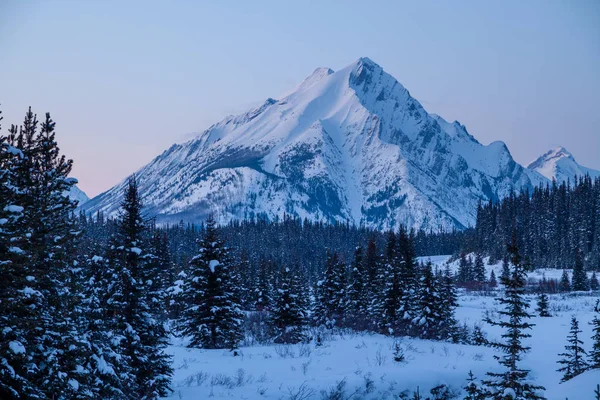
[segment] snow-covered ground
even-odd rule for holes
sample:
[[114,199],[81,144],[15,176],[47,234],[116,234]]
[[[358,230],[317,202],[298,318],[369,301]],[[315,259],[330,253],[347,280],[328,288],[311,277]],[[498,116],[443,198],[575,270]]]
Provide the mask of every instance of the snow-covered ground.
[[[499,366],[494,357],[496,351],[489,347],[462,345],[405,338],[398,339],[406,357],[406,362],[398,363],[393,361],[393,338],[375,334],[346,334],[333,336],[318,348],[314,344],[304,345],[246,347],[241,349],[241,356],[233,357],[229,351],[188,349],[182,339],[175,339],[169,350],[174,357],[173,399],[294,399],[293,395],[303,390],[311,396],[296,399],[320,399],[322,393],[344,381],[347,399],[394,399],[405,390],[412,391],[418,388],[422,394],[428,394],[430,389],[440,384],[446,384],[458,391],[465,385],[468,373],[471,369],[476,377],[485,379],[485,372],[499,370]],[[579,319],[585,349],[590,350],[592,330],[589,324],[594,315],[593,309],[598,296],[579,295],[550,295],[550,309],[553,315],[549,318],[534,317],[532,322],[536,324],[525,344],[531,347],[531,352],[524,357],[523,366],[531,370],[533,383],[546,386],[545,396],[549,399],[563,400],[567,398],[581,400],[594,399],[593,391],[600,380],[600,370],[590,371],[560,385],[561,373],[557,372],[559,353],[563,352],[572,314]],[[498,305],[494,298],[461,293],[459,299],[460,306],[457,310],[457,318],[471,326],[479,323],[490,339],[497,339],[502,331],[481,322],[485,314],[494,318]],[[447,261],[447,256],[431,257],[433,263],[440,265]]]

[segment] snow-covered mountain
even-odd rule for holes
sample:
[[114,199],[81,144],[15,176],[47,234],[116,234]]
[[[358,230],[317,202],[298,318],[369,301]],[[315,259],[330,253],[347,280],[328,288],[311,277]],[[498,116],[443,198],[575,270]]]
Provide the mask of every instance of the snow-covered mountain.
[[[271,218],[281,217],[285,213],[315,220],[346,221],[378,228],[397,227],[400,223],[433,230],[465,227],[474,223],[477,202],[504,197],[513,188],[530,187],[546,180],[541,175],[516,163],[503,142],[482,145],[458,122],[451,123],[426,111],[399,82],[368,58],[363,58],[336,72],[326,68],[318,68],[290,94],[278,100],[269,98],[262,105],[243,114],[226,118],[188,142],[174,145],[136,173],[148,215],[157,215],[159,221],[200,221],[212,212],[221,222],[263,214]],[[110,215],[117,211],[125,185],[125,181],[84,204],[83,209],[89,212],[101,210]]]
[[69,191],[64,194],[73,200],[77,200],[80,207],[88,201],[89,199],[85,192],[84,192],[75,185],[73,185]]
[[528,165],[528,169],[535,171],[551,180],[554,179],[558,182],[569,181],[573,182],[575,176],[581,177],[587,174],[593,178],[600,177],[600,171],[584,167],[577,163],[572,154],[563,147],[559,147],[550,150]]

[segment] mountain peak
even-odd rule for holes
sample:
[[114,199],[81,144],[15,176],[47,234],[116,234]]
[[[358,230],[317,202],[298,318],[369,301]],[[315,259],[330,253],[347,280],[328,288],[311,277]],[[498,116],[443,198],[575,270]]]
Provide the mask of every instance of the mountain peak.
[[554,179],[560,182],[572,180],[577,176],[582,176],[587,174],[593,177],[600,176],[600,171],[596,171],[582,166],[578,164],[572,154],[561,145],[556,148],[549,150],[527,166],[528,169],[533,170],[539,173],[549,179]]

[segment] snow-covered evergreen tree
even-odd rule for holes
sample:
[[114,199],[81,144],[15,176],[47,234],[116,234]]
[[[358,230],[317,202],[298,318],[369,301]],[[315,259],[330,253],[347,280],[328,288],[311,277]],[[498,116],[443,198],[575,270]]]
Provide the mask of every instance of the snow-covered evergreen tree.
[[467,382],[468,382],[464,389],[466,393],[466,397],[464,397],[464,400],[485,400],[487,397],[484,389],[477,384],[477,378],[473,375],[472,371],[469,371]]
[[540,317],[551,317],[551,315],[548,310],[549,306],[548,297],[546,294],[543,293],[538,295],[537,302],[537,306],[536,310],[537,312]]
[[579,333],[583,332],[579,328],[578,320],[573,316],[571,320],[571,325],[570,332],[567,338],[568,343],[565,347],[566,352],[558,355],[564,357],[557,362],[563,366],[556,371],[563,372],[563,376],[560,382],[564,382],[586,371],[589,366],[584,358],[588,355],[582,347],[583,343],[579,338]]
[[489,278],[489,282],[488,284],[490,288],[496,288],[498,284],[495,272],[493,271],[495,270],[491,270]]
[[274,337],[274,343],[280,343],[293,344],[298,343],[304,340],[303,328],[306,316],[306,311],[303,306],[300,279],[289,267],[284,267],[281,272],[279,278],[279,285],[272,312],[270,322]]
[[571,284],[567,270],[563,270],[563,272],[560,279],[558,288],[560,292],[567,292],[571,290]]
[[38,295],[28,284],[28,271],[26,267],[28,256],[19,245],[25,238],[25,232],[20,222],[24,213],[24,207],[20,205],[21,199],[19,195],[21,191],[16,174],[25,157],[22,151],[16,147],[17,128],[12,126],[8,136],[0,136],[0,266],[3,272],[0,281],[0,398],[12,399],[27,398],[44,398],[34,379],[36,367],[33,358],[34,354],[33,343],[29,342],[28,330],[34,329],[38,310],[36,306],[40,299]]
[[440,315],[441,313],[440,339],[445,340],[451,340],[458,343],[457,332],[457,321],[455,317],[455,310],[458,306],[458,299],[456,291],[456,287],[454,283],[452,273],[449,266],[446,266],[441,279],[440,289],[442,301]]
[[318,297],[315,309],[315,322],[318,327],[322,325],[328,328],[339,327],[344,323],[345,313],[347,306],[346,268],[344,264],[338,257],[337,253],[328,253],[326,264],[325,278],[317,284]]
[[270,263],[263,259],[259,264],[259,269],[256,280],[257,282],[254,292],[254,309],[257,311],[262,311],[269,310],[272,305],[272,295],[273,291],[272,282],[271,268],[269,267]]
[[481,283],[485,283],[486,281],[485,271],[485,267],[483,259],[483,255],[479,252],[475,253],[475,257],[473,265],[473,277],[476,282]]
[[364,267],[363,252],[363,248],[359,246],[355,249],[354,258],[350,272],[350,280],[347,291],[347,297],[348,297],[346,313],[346,325],[357,330],[363,330],[368,326],[367,317],[367,311],[369,302],[367,280],[367,275]]
[[596,315],[590,323],[592,327],[593,334],[591,338],[593,342],[592,345],[592,349],[589,355],[589,362],[590,368],[596,369],[600,369],[600,318]]
[[160,278],[155,275],[156,269],[151,266],[155,256],[146,250],[147,244],[143,238],[147,229],[142,216],[142,206],[135,176],[129,179],[121,206],[121,210],[118,222],[118,230],[106,255],[108,266],[112,273],[107,305],[111,317],[110,326],[113,340],[119,343],[120,363],[118,373],[120,377],[123,390],[129,399],[154,399],[168,394],[170,390],[170,379],[172,372],[169,355],[163,352],[168,343],[168,335],[159,317],[162,313],[160,308],[162,304],[153,288],[153,281]]
[[217,233],[215,220],[211,217],[207,220],[204,235],[199,243],[200,248],[198,255],[194,257],[190,263],[184,285],[182,298],[183,304],[182,315],[178,323],[178,329],[182,334],[191,337],[189,346],[209,349],[226,348],[233,349],[237,347],[243,336],[242,323],[243,317],[235,285],[238,280],[235,275],[236,270],[232,266],[230,251]]
[[498,326],[506,330],[501,336],[505,341],[497,342],[490,342],[491,346],[501,350],[505,355],[501,357],[496,357],[501,365],[507,369],[503,372],[487,372],[490,379],[484,382],[494,399],[522,399],[531,400],[544,398],[538,393],[545,388],[527,382],[529,371],[520,367],[521,356],[531,349],[523,344],[523,340],[532,336],[524,331],[533,328],[533,324],[526,321],[532,316],[527,312],[529,305],[524,297],[526,281],[526,275],[516,243],[516,238],[514,234],[512,244],[507,248],[512,266],[509,278],[502,281],[505,287],[505,292],[503,297],[497,299],[505,308],[498,313],[508,319],[498,321],[487,319],[486,322],[494,326]]
[[400,287],[398,317],[398,328],[395,334],[404,335],[415,335],[413,321],[416,315],[415,308],[415,299],[417,295],[418,288],[417,263],[414,242],[414,235],[412,231],[409,232],[406,228],[401,226],[398,233],[398,253],[400,257],[400,263],[399,267],[400,275]]
[[418,290],[418,306],[416,311],[416,315],[412,322],[418,337],[425,339],[440,339],[442,319],[442,304],[443,300],[434,275],[431,262],[429,262],[423,267]]
[[575,262],[573,270],[572,281],[572,290],[577,291],[585,291],[589,290],[588,281],[587,275],[584,269],[583,261],[582,259],[581,252],[577,251],[576,253]]

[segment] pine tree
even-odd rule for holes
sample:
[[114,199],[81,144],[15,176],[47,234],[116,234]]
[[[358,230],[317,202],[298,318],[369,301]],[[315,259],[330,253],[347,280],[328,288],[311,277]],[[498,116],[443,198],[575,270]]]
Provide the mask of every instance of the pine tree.
[[287,267],[281,270],[279,281],[279,286],[270,321],[274,336],[274,343],[280,343],[293,344],[301,342],[305,339],[303,331],[303,327],[306,315],[306,311],[303,307],[301,300],[302,296],[299,285],[299,279],[294,272]]
[[595,271],[593,271],[590,279],[589,286],[592,291],[598,291],[600,288],[600,282],[599,282]]
[[271,306],[272,302],[272,294],[273,290],[270,277],[270,272],[269,263],[264,259],[260,261],[256,287],[254,291],[254,309],[259,312],[262,311],[269,310]]
[[38,308],[35,303],[39,298],[35,292],[24,291],[28,287],[27,278],[27,254],[19,245],[25,238],[20,222],[25,210],[23,206],[19,205],[21,189],[18,185],[16,173],[25,157],[22,151],[15,147],[16,127],[12,126],[8,137],[0,136],[0,265],[3,271],[0,281],[0,398],[12,399],[27,398],[44,398],[34,381],[34,374],[36,367],[33,360],[33,350],[28,339],[28,331],[35,328]]
[[569,292],[571,289],[571,285],[567,270],[563,270],[560,281],[559,282],[559,286],[558,288],[560,292]]
[[464,388],[467,395],[463,400],[483,400],[487,398],[485,392],[476,382],[477,378],[473,375],[472,371],[469,371],[469,376],[467,379],[468,384]]
[[496,276],[494,270],[491,270],[489,280],[489,287],[492,288],[496,288],[497,286],[498,285]]
[[324,326],[328,328],[338,327],[342,325],[344,321],[346,307],[346,281],[345,276],[346,272],[344,263],[338,259],[338,256],[336,252],[327,254],[325,278],[318,284],[318,298],[315,310],[315,321],[318,326]]
[[82,306],[85,316],[80,323],[84,329],[84,339],[89,345],[85,355],[86,360],[85,369],[90,371],[89,381],[85,384],[88,389],[87,397],[92,398],[121,399],[126,398],[125,392],[127,391],[126,382],[121,382],[121,378],[117,373],[121,362],[120,355],[120,347],[112,341],[111,321],[112,316],[109,311],[108,298],[106,290],[112,283],[112,273],[105,259],[100,256],[93,256],[87,260],[84,260],[85,275]]
[[413,321],[416,315],[415,304],[414,300],[418,295],[418,291],[417,262],[414,244],[414,233],[401,226],[398,233],[398,253],[400,257],[400,263],[399,267],[400,277],[400,288],[398,316],[398,328],[396,334],[403,335],[414,335],[416,330]]
[[380,273],[379,281],[383,286],[380,290],[378,298],[380,314],[378,323],[381,333],[389,335],[400,334],[399,326],[400,322],[399,310],[401,306],[401,298],[403,291],[407,289],[401,287],[400,266],[401,262],[397,247],[396,235],[393,231],[389,231],[387,237],[385,263]]
[[441,304],[444,300],[441,298],[433,272],[431,262],[428,262],[423,268],[418,295],[418,311],[412,323],[416,330],[419,338],[426,339],[440,339],[440,326],[442,322]]
[[470,260],[467,258],[466,253],[462,252],[460,255],[459,263],[458,274],[457,278],[460,283],[467,283],[473,281],[473,275],[472,266]]
[[367,277],[363,261],[363,252],[362,247],[358,246],[355,250],[353,263],[351,267],[350,276],[350,281],[347,292],[348,300],[346,314],[347,326],[359,330],[363,330],[368,326],[367,321],[368,297]]
[[507,255],[503,255],[505,256],[502,259],[502,270],[500,278],[500,282],[510,279],[510,270],[509,259]]
[[547,295],[542,293],[538,295],[536,312],[537,311],[539,316],[542,317],[551,317],[551,315],[549,312],[548,307],[549,309],[548,297]]
[[580,251],[576,251],[575,264],[573,269],[572,284],[572,290],[577,291],[585,291],[589,290],[588,284],[588,280],[586,272],[584,271],[584,267],[582,257]]
[[184,304],[181,318],[178,323],[178,329],[181,334],[192,337],[188,347],[212,349],[226,348],[236,349],[243,336],[242,325],[243,316],[234,284],[237,280],[234,275],[229,250],[218,235],[215,221],[212,217],[207,220],[204,236],[199,243],[200,247],[199,254],[193,258],[190,264],[183,290],[182,300]]
[[595,316],[591,323],[593,334],[592,339],[593,343],[592,346],[592,350],[589,355],[589,360],[590,368],[596,369],[600,369],[600,318],[597,316]]
[[440,337],[443,340],[447,340],[451,339],[454,343],[458,341],[457,334],[457,326],[458,324],[455,317],[455,310],[458,306],[458,299],[450,267],[447,265],[442,276],[440,289],[442,302],[440,313],[441,318]]
[[121,364],[117,372],[121,377],[123,389],[129,399],[154,399],[168,394],[170,390],[170,378],[171,374],[170,357],[163,351],[168,343],[168,336],[162,323],[157,318],[162,311],[151,308],[159,306],[160,302],[155,302],[152,287],[155,269],[150,265],[155,256],[144,250],[146,245],[144,238],[146,227],[141,213],[142,207],[135,176],[129,179],[126,187],[118,221],[118,229],[106,254],[107,263],[112,275],[112,285],[109,290],[107,304],[109,304],[108,313],[112,315],[111,328],[114,341],[120,343]]
[[485,267],[482,254],[478,251],[475,256],[474,262],[473,265],[473,277],[476,282],[480,283],[484,283],[486,282],[485,271]]
[[491,378],[483,383],[490,389],[492,399],[504,399],[508,393],[515,399],[543,399],[537,392],[545,389],[540,386],[536,386],[526,382],[529,371],[518,367],[522,354],[526,353],[530,348],[523,345],[522,340],[531,337],[524,331],[531,329],[533,324],[526,322],[531,316],[527,311],[529,304],[524,298],[526,279],[526,275],[523,268],[521,257],[516,245],[516,235],[513,234],[512,244],[507,248],[512,266],[512,270],[508,279],[503,279],[502,282],[505,287],[505,295],[497,300],[505,307],[498,313],[509,320],[494,321],[490,319],[485,320],[491,325],[498,326],[507,330],[501,335],[505,342],[493,342],[489,344],[506,354],[502,357],[496,357],[501,365],[506,368],[506,371],[496,373],[490,372],[486,374]]
[[565,365],[557,370],[564,373],[561,382],[564,382],[584,372],[589,366],[585,360],[586,352],[582,347],[583,343],[579,338],[578,334],[582,332],[579,328],[577,319],[573,315],[571,322],[571,327],[570,332],[567,338],[569,344],[565,346],[566,352],[558,355],[564,358],[558,361],[558,364]]

